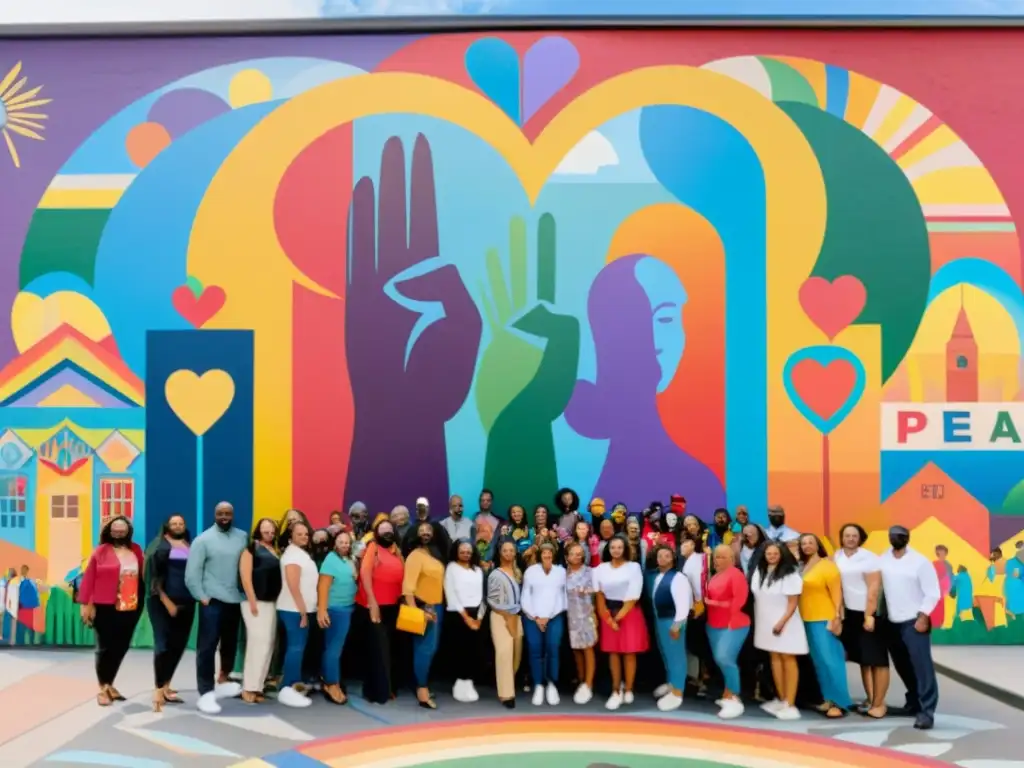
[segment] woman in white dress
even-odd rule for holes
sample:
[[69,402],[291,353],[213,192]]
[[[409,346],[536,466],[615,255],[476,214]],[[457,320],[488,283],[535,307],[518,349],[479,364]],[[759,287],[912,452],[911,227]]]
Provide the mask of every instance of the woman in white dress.
[[762,709],[782,720],[793,720],[801,718],[795,704],[799,679],[797,656],[808,654],[809,649],[805,629],[799,613],[799,597],[802,591],[802,579],[797,562],[787,547],[776,542],[768,542],[751,578],[751,588],[754,598],[754,646],[770,654],[772,674],[778,696],[776,700],[764,703]]

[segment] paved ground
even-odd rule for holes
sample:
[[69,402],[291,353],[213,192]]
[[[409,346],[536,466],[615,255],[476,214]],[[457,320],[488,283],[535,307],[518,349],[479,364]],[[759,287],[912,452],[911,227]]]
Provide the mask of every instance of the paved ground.
[[[561,768],[647,768],[720,765],[769,766],[904,765],[953,764],[969,768],[1024,768],[1024,713],[946,679],[940,679],[941,701],[935,731],[916,732],[906,718],[874,722],[853,715],[835,723],[809,714],[796,723],[782,723],[751,707],[745,716],[726,727],[715,717],[713,705],[695,700],[669,716],[658,713],[650,696],[639,696],[635,705],[607,715],[600,701],[580,708],[567,701],[557,708],[535,709],[523,700],[513,714],[500,707],[490,694],[475,705],[459,705],[443,694],[434,713],[418,708],[410,695],[386,706],[370,705],[354,696],[350,707],[334,707],[318,698],[310,709],[292,710],[272,702],[254,708],[232,700],[217,719],[200,715],[190,703],[154,714],[149,706],[151,653],[134,651],[126,660],[117,684],[129,701],[107,709],[96,707],[91,653],[82,651],[5,650],[0,653],[0,767],[9,768],[43,765],[58,768],[87,765],[133,768],[218,768],[237,765],[305,768],[318,765],[399,767],[425,765],[466,768],[485,753],[492,768],[506,765],[492,753],[532,752],[531,768],[557,765]],[[176,684],[191,703],[195,701],[192,654],[182,664]],[[890,695],[892,703],[903,700],[897,683]],[[963,654],[985,653],[984,649],[962,649]],[[772,761],[769,748],[778,750],[778,760]]]

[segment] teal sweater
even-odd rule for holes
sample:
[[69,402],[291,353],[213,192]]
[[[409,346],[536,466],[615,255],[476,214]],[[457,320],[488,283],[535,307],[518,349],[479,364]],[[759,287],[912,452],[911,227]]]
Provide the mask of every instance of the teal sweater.
[[239,585],[239,559],[248,542],[248,537],[241,529],[233,528],[225,532],[214,526],[205,531],[192,542],[185,574],[185,582],[189,591],[197,601],[213,599],[226,603],[241,603],[246,599]]

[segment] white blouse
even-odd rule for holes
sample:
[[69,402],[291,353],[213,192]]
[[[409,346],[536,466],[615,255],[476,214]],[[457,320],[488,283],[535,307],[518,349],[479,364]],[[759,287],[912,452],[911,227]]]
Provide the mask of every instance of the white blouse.
[[840,572],[844,603],[845,607],[850,610],[863,612],[866,608],[868,589],[865,575],[869,573],[879,573],[881,569],[881,559],[875,554],[862,548],[856,551],[852,556],[847,556],[843,549],[835,553],[834,561]]
[[312,613],[317,611],[317,586],[319,574],[316,564],[307,552],[295,545],[289,545],[281,557],[280,564],[282,576],[282,588],[276,602],[277,610],[297,612],[299,609],[288,585],[286,566],[293,565],[300,567],[299,589],[307,612]]
[[593,582],[595,591],[602,593],[606,600],[626,602],[640,600],[643,590],[643,574],[640,565],[634,562],[626,562],[616,568],[609,562],[605,562],[593,569]]
[[444,592],[447,603],[447,611],[458,613],[467,608],[478,608],[478,618],[483,616],[486,609],[483,591],[483,573],[480,567],[466,568],[453,561],[447,565],[444,578]]
[[682,570],[683,574],[689,583],[694,601],[697,602],[703,600],[702,585],[706,555],[702,553],[694,552],[686,558]]
[[524,574],[522,589],[521,607],[524,614],[530,619],[550,619],[565,612],[567,607],[566,596],[566,573],[564,567],[554,564],[546,574],[542,565],[538,563],[528,567]]

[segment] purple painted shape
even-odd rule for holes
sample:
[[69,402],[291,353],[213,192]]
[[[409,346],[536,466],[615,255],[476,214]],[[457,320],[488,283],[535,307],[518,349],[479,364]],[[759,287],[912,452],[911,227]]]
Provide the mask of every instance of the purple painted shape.
[[524,124],[548,101],[572,80],[579,68],[580,60],[578,51],[570,41],[563,37],[552,36],[542,38],[529,48],[524,57],[522,95]]
[[623,501],[631,509],[641,509],[653,498],[666,498],[678,492],[687,498],[689,510],[706,520],[726,502],[722,484],[709,468],[679,448],[668,435],[660,419],[657,404],[657,390],[661,373],[656,354],[649,298],[635,276],[636,264],[647,256],[640,254],[618,259],[604,267],[592,284],[588,300],[588,312],[596,353],[596,383],[579,380],[564,416],[571,427],[585,437],[610,440],[607,457],[593,495]]
[[164,94],[152,106],[148,114],[148,119],[163,126],[174,139],[203,123],[229,111],[230,107],[225,101],[215,94],[198,88],[182,88]]
[[72,386],[104,408],[126,408],[131,406],[89,381],[73,370],[65,370],[36,387],[6,407],[34,407],[47,397],[66,385]]
[[[990,542],[990,547],[993,548],[1000,546],[1003,542],[1021,533],[1024,529],[1024,516],[1014,515],[990,514],[989,522]],[[1020,538],[1024,539],[1024,535]]]
[[[147,94],[191,74],[228,63],[276,56],[301,56],[341,62],[368,70],[418,38],[413,36],[294,36],[290,37],[252,37],[82,40],[6,40],[3,47],[6,61],[23,61],[32,83],[46,86],[40,95],[54,100],[46,108],[50,114],[44,142],[20,142],[21,169],[14,169],[9,160],[0,163],[0,208],[4,213],[4,226],[0,228],[0,316],[8,317],[19,286],[19,266],[21,250],[32,214],[50,181],[82,142],[111,116]],[[0,332],[0,367],[18,355],[9,323]]]

